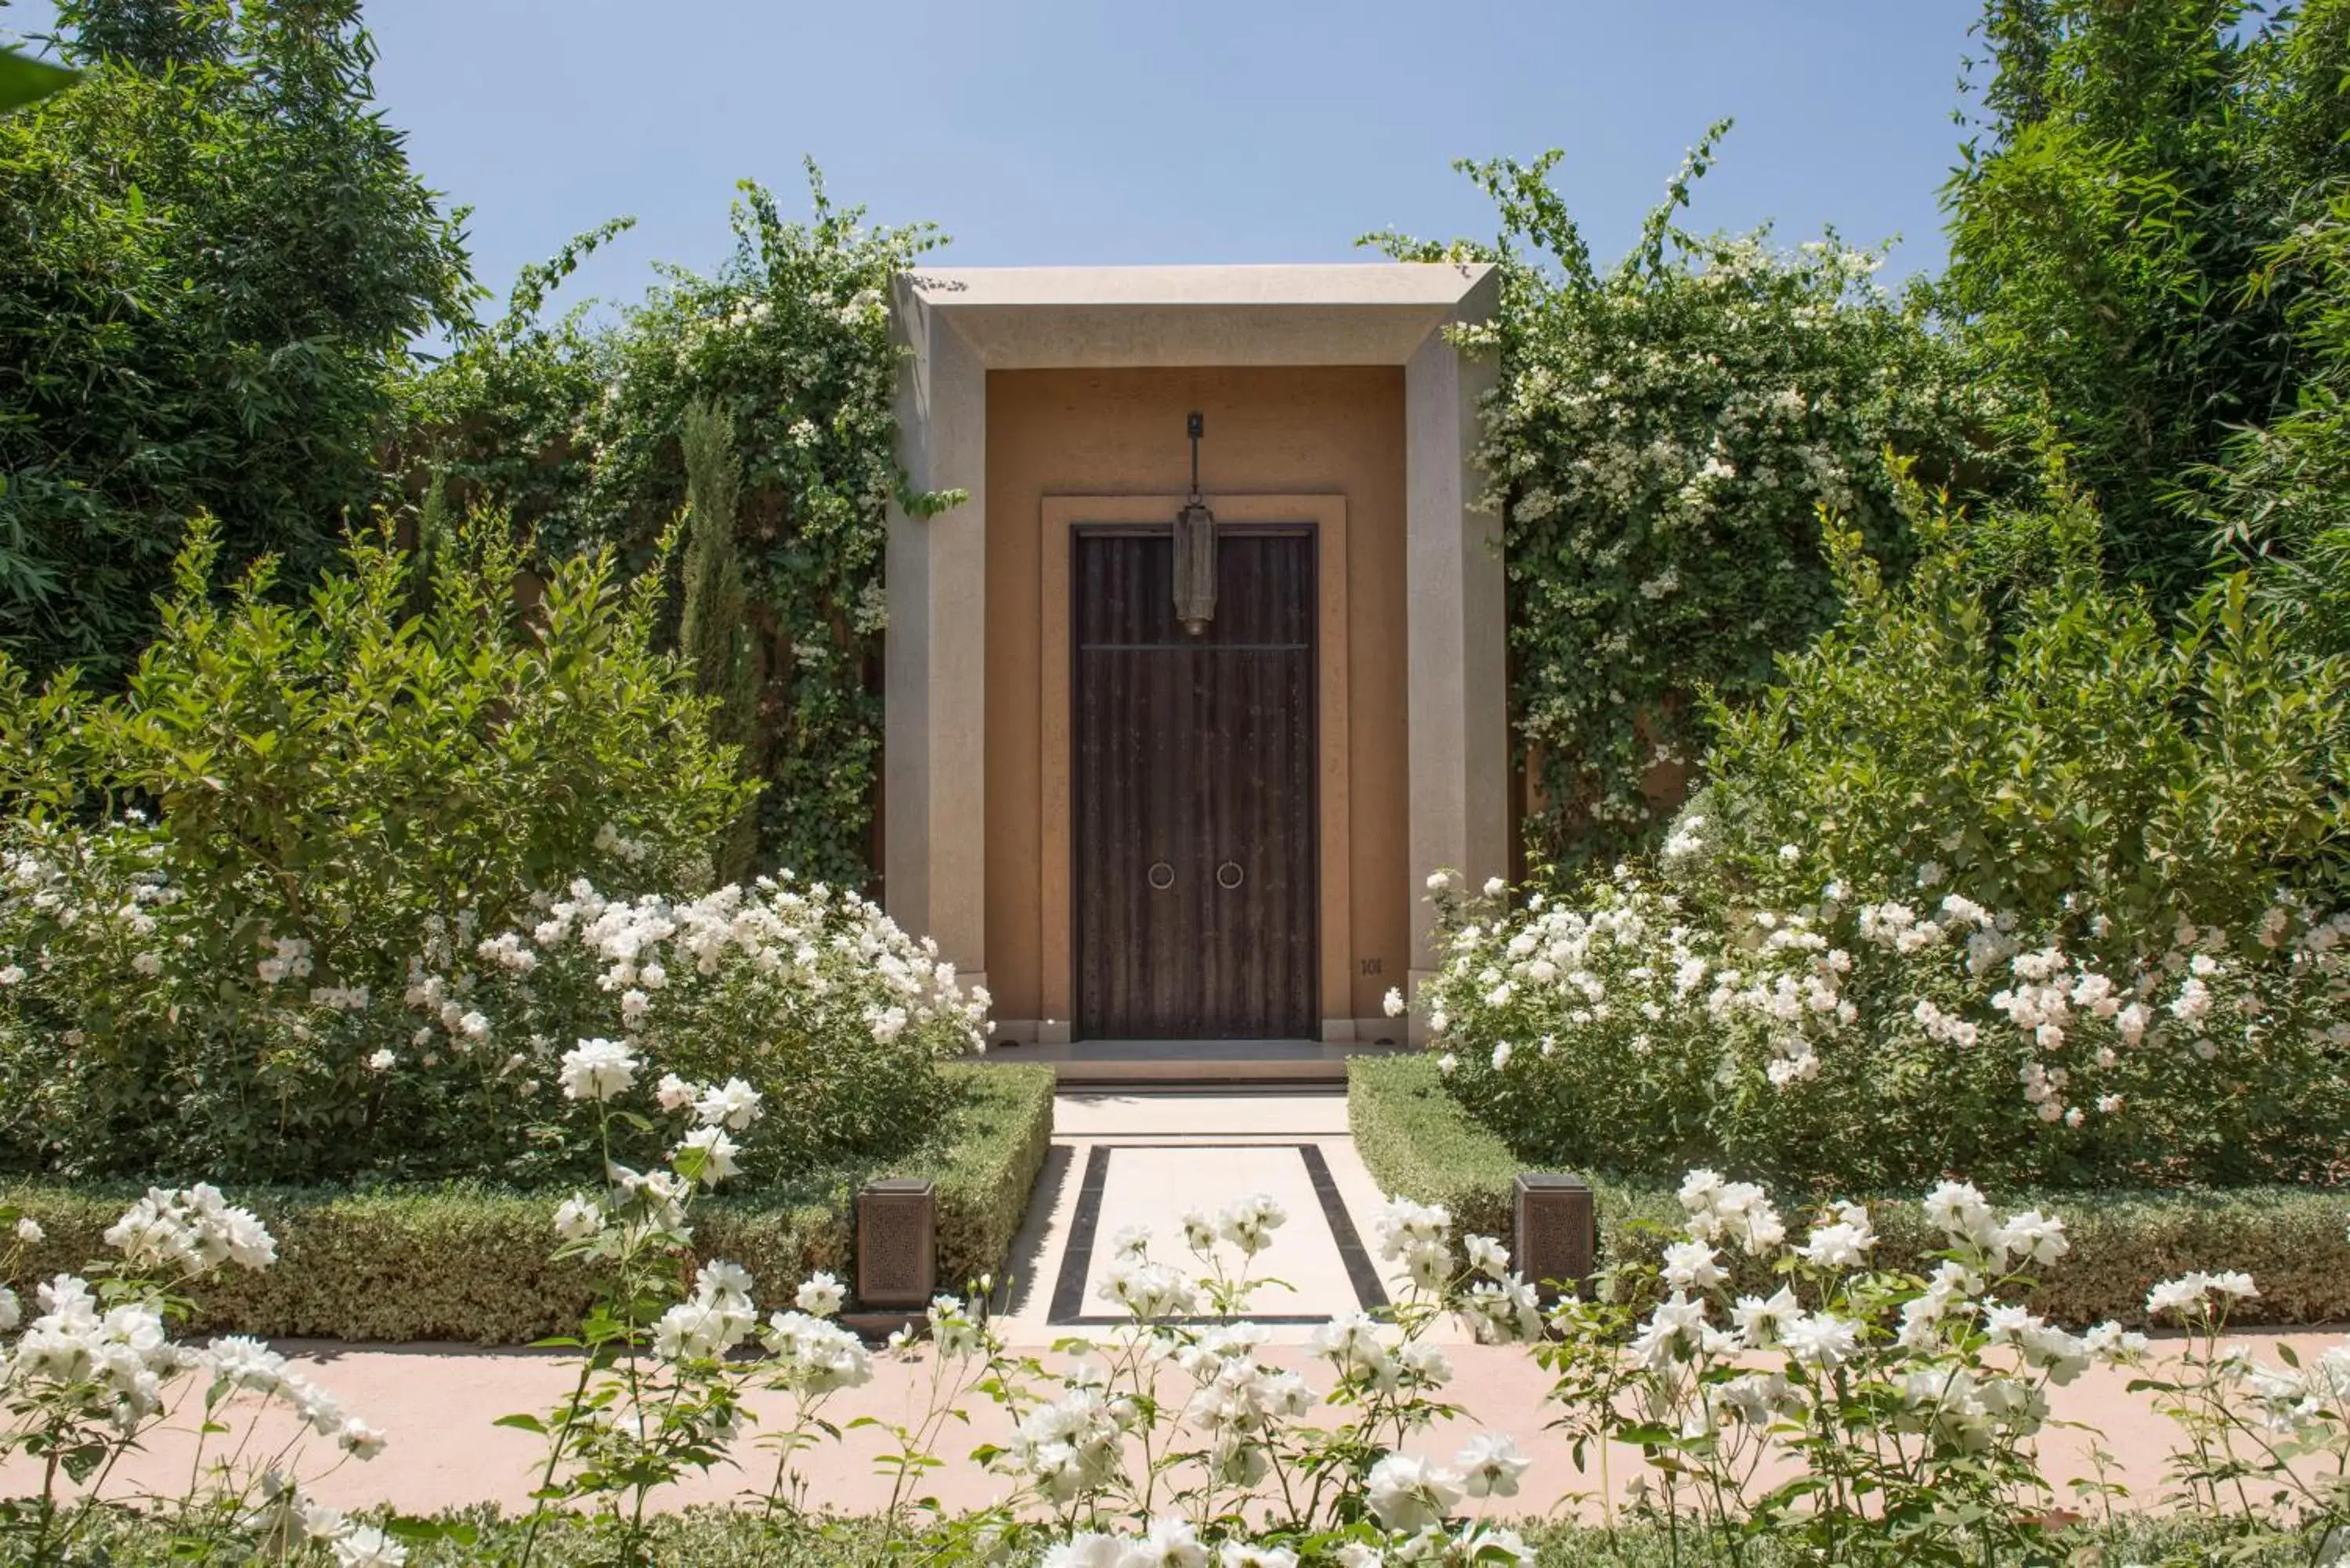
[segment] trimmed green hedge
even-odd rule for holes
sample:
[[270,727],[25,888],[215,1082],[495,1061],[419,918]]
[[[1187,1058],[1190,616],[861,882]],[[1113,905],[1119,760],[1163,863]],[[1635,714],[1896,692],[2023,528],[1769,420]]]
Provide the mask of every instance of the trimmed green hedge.
[[[196,1330],[360,1341],[467,1341],[487,1345],[524,1344],[573,1328],[588,1298],[588,1281],[577,1265],[551,1263],[553,1195],[463,1184],[352,1190],[236,1188],[229,1196],[259,1213],[279,1241],[279,1264],[258,1274],[228,1269],[200,1289]],[[907,1157],[820,1171],[697,1205],[695,1241],[703,1256],[728,1258],[749,1269],[771,1301],[810,1272],[827,1269],[853,1282],[853,1195],[869,1177],[885,1174],[929,1177],[937,1183],[939,1272],[945,1287],[1001,1266],[1050,1144],[1054,1080],[1049,1067],[948,1066],[958,1093],[932,1138]],[[32,1279],[78,1270],[106,1252],[100,1236],[139,1190],[131,1187],[73,1189],[36,1183],[10,1183],[0,1195],[42,1223],[47,1238],[29,1252],[25,1272]]]
[[1000,1274],[1050,1148],[1056,1075],[1048,1065],[974,1065],[947,1069],[965,1079],[968,1086],[948,1139],[914,1160],[898,1162],[889,1173],[931,1178],[937,1183],[937,1258],[941,1287],[958,1291],[982,1274]]
[[[2242,1269],[2251,1273],[2262,1294],[2230,1315],[2240,1324],[2284,1326],[2350,1321],[2350,1192],[2332,1189],[2255,1188],[2224,1190],[1991,1193],[2002,1209],[2037,1207],[2064,1219],[2073,1250],[2036,1289],[2030,1304],[2054,1320],[2079,1324],[2108,1318],[2141,1324],[2149,1284],[2192,1270]],[[1445,1091],[1432,1057],[1417,1055],[1349,1062],[1349,1118],[1358,1152],[1384,1191],[1447,1206],[1462,1231],[1512,1238],[1511,1181],[1529,1166]],[[1683,1213],[1671,1188],[1580,1172],[1593,1188],[1599,1215],[1603,1264],[1658,1257],[1664,1231],[1679,1224]],[[1871,1200],[1881,1239],[1878,1258],[1889,1266],[1919,1266],[1936,1241],[1909,1194]]]
[[1361,1159],[1383,1193],[1445,1206],[1461,1233],[1513,1239],[1512,1183],[1516,1174],[1528,1168],[1498,1136],[1475,1120],[1443,1087],[1432,1060],[1423,1054],[1376,1058],[1356,1057],[1347,1062],[1349,1127]]

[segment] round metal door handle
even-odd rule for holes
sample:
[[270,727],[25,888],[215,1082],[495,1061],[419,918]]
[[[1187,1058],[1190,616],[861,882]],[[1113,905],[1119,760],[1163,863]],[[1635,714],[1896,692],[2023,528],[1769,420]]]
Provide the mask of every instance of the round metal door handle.
[[1147,870],[1147,878],[1150,887],[1156,890],[1166,890],[1173,886],[1176,873],[1170,864],[1163,860],[1154,862]]
[[1220,888],[1228,890],[1238,889],[1244,880],[1244,871],[1236,862],[1227,861],[1220,865],[1216,872],[1216,880]]

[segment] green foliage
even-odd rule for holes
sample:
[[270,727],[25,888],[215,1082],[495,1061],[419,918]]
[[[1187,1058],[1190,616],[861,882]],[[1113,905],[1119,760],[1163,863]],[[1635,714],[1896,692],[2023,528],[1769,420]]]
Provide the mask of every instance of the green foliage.
[[[210,1332],[386,1343],[439,1341],[520,1345],[575,1327],[591,1285],[584,1264],[550,1261],[549,1194],[473,1183],[338,1189],[313,1187],[238,1190],[279,1240],[279,1265],[265,1272],[226,1273],[207,1284],[193,1328]],[[765,1294],[785,1301],[796,1282],[819,1270],[854,1280],[854,1193],[873,1175],[928,1176],[938,1184],[940,1265],[942,1283],[1001,1272],[1050,1137],[1053,1078],[1048,1068],[975,1066],[945,1067],[953,1092],[932,1133],[902,1155],[807,1170],[696,1203],[695,1238],[704,1255],[734,1260],[755,1274]],[[37,1220],[47,1235],[22,1265],[26,1280],[76,1270],[104,1251],[100,1238],[138,1189],[15,1181],[0,1189],[0,1199]]]
[[[522,1345],[575,1325],[590,1290],[587,1271],[575,1261],[551,1262],[550,1199],[544,1194],[466,1184],[349,1190],[296,1187],[238,1191],[279,1240],[279,1265],[265,1272],[224,1276],[207,1286],[192,1327],[200,1331],[388,1343],[438,1341]],[[851,1233],[838,1199],[839,1175],[827,1174],[747,1197],[707,1200],[698,1234],[776,1286],[847,1262]],[[99,1238],[137,1191],[131,1187],[65,1188],[20,1183],[6,1188],[7,1199],[39,1220],[47,1238],[27,1259],[27,1279],[76,1271],[103,1250]]]
[[1740,237],[1694,235],[1675,223],[1724,127],[1716,126],[1673,182],[1631,253],[1609,270],[1596,267],[1575,222],[1547,181],[1558,156],[1463,166],[1499,207],[1503,232],[1493,246],[1432,247],[1388,238],[1391,253],[1425,261],[1475,254],[1500,263],[1503,293],[1493,323],[1463,337],[1499,350],[1501,381],[1487,401],[1482,456],[1492,486],[1483,503],[1505,519],[1516,738],[1539,764],[1540,791],[1526,821],[1530,857],[1560,865],[1608,864],[1649,839],[1671,807],[1673,769],[1692,762],[1702,734],[1696,693],[1742,701],[1769,680],[1774,654],[1799,645],[1834,618],[1835,587],[1820,552],[1814,512],[1825,504],[1853,518],[1877,549],[1899,552],[1903,525],[1881,458],[1887,447],[1922,459],[1932,471],[1987,483],[1991,472],[1969,462],[1972,438],[1998,407],[1932,327],[1918,297],[1896,299],[1868,282],[1878,259],[1829,238],[1786,254],[1764,232]]
[[1051,1147],[1056,1077],[1045,1065],[944,1066],[952,1092],[940,1134],[909,1154],[889,1161],[889,1174],[931,1179],[937,1186],[936,1243],[940,1284],[957,1291],[986,1273],[1003,1282],[1014,1240],[1025,1219],[1030,1198]]
[[[1917,887],[1917,867],[1939,866],[1951,887],[1992,908],[2052,919],[2073,902],[2106,917],[2105,950],[2123,956],[2167,948],[2179,920],[2249,930],[2276,901],[2280,880],[2327,897],[2350,866],[2350,807],[2334,787],[2350,758],[2350,662],[2304,660],[2252,602],[2247,576],[2215,583],[2167,633],[2142,594],[2105,585],[2096,512],[2060,482],[2038,507],[1998,509],[1977,524],[1913,492],[1909,499],[1921,556],[1906,583],[1888,587],[1856,532],[1832,524],[1827,537],[1846,610],[1810,649],[1783,659],[1776,686],[1741,711],[1715,704],[1709,859],[1741,896],[1776,908],[1809,904],[1830,877],[1861,888]],[[1987,578],[1986,566],[2013,563],[2022,580]],[[2004,540],[2031,540],[2032,558],[2017,564]],[[1804,849],[1792,863],[1778,853],[1789,842]]]
[[889,341],[887,305],[892,277],[941,242],[929,227],[867,228],[861,209],[834,207],[811,166],[813,221],[787,223],[764,188],[746,182],[734,209],[735,254],[709,277],[675,268],[611,330],[589,330],[577,313],[549,323],[542,315],[549,290],[619,224],[582,236],[546,266],[525,274],[504,321],[410,387],[404,462],[447,475],[457,495],[496,498],[554,551],[601,542],[638,550],[658,535],[688,497],[681,441],[689,410],[703,406],[730,422],[740,466],[735,547],[748,600],[742,624],[756,658],[758,734],[750,751],[770,784],[760,805],[760,862],[850,885],[865,882],[879,747],[879,648],[884,611],[879,572],[887,512],[893,503],[921,516],[950,498],[910,493],[893,457],[898,353]]
[[85,0],[61,12],[85,80],[0,123],[0,645],[36,672],[79,661],[100,681],[118,679],[150,636],[184,519],[204,511],[219,518],[221,551],[235,566],[276,552],[289,586],[304,585],[333,561],[342,533],[386,493],[374,452],[392,407],[387,378],[418,332],[467,321],[472,293],[459,232],[409,170],[400,137],[370,107],[372,46],[357,23],[357,1],[163,6],[139,0]]
[[[422,964],[441,968],[579,876],[654,890],[707,885],[709,844],[747,799],[682,666],[650,646],[662,590],[659,569],[627,582],[607,549],[567,559],[518,607],[521,556],[500,517],[455,525],[435,562],[430,613],[410,615],[415,563],[381,534],[353,540],[346,566],[295,607],[274,600],[275,562],[258,563],[223,607],[211,597],[219,536],[200,518],[180,556],[161,628],[121,694],[92,700],[68,675],[39,689],[0,659],[0,790],[15,811],[0,828],[9,877],[0,890],[0,961],[18,982],[0,989],[0,1121],[9,1160],[76,1170],[309,1179],[368,1170],[413,1174],[497,1171],[529,1145],[505,1078],[515,1049],[544,1069],[568,1038],[472,1051],[456,1006],[427,1019],[402,999]],[[423,1023],[450,1038],[394,1075],[369,1065]]]
[[1411,1055],[1382,1058],[1357,1057],[1347,1063],[1348,1129],[1365,1165],[1381,1193],[1444,1206],[1463,1233],[1513,1238],[1513,1180],[1528,1167],[1500,1136],[1478,1121],[1448,1090],[1432,1057]]
[[2297,275],[2310,281],[2288,308],[2289,320],[2317,364],[2315,373],[2299,388],[2293,409],[2266,428],[2244,431],[2229,441],[2221,462],[2193,476],[2202,510],[2221,552],[2251,557],[2259,566],[2251,579],[2256,595],[2300,645],[2319,655],[2350,655],[2350,490],[2342,481],[2350,471],[2350,194],[2337,196],[2324,216],[2272,251],[2261,282]]
[[[2350,1246],[2342,1223],[2350,1198],[2334,1188],[2291,1186],[2215,1191],[2049,1191],[2022,1186],[1993,1191],[2002,1207],[2032,1207],[2063,1219],[2072,1247],[2060,1268],[2049,1270],[2025,1304],[2054,1321],[2080,1326],[2106,1319],[2143,1324],[2147,1282],[2194,1271],[2246,1270],[2259,1282],[2261,1295],[2230,1314],[2239,1325],[2312,1325],[2340,1322],[2350,1313]],[[1367,1167],[1382,1191],[1448,1207],[1463,1228],[1491,1224],[1496,1235],[1510,1235],[1511,1184],[1519,1170],[1563,1168],[1522,1159],[1460,1106],[1430,1057],[1409,1057],[1349,1063],[1348,1119]],[[1601,1224],[1603,1266],[1658,1262],[1671,1230],[1686,1220],[1673,1184],[1580,1170],[1594,1190]],[[1883,1266],[1929,1273],[1943,1241],[1910,1198],[1894,1197],[1871,1200]],[[1766,1295],[1773,1282],[1759,1272],[1750,1282]]]
[[[764,772],[755,703],[761,684],[761,649],[750,631],[746,592],[737,554],[736,516],[740,478],[729,421],[706,405],[695,405],[683,417],[680,441],[688,480],[688,542],[683,562],[683,591],[679,636],[680,652],[695,669],[698,687],[711,701],[713,740],[733,748],[754,777]],[[757,820],[748,806],[722,836],[715,857],[720,877],[736,881],[748,874],[756,852]]]
[[[642,1547],[652,1562],[712,1568],[864,1568],[875,1563],[883,1531],[878,1520],[858,1517],[820,1520],[788,1511],[771,1518],[741,1507],[704,1506],[651,1516]],[[1672,1526],[1624,1520],[1607,1527],[1550,1523],[1527,1526],[1526,1540],[1535,1551],[1534,1568],[1794,1568],[1818,1560],[1809,1547],[1762,1540],[1741,1542],[1733,1552],[1722,1543],[1700,1540],[1687,1521]],[[2235,1568],[2306,1568],[2309,1543],[2287,1539],[2264,1543],[2235,1540],[2207,1523],[2151,1515],[2124,1514],[2105,1524],[2074,1526],[2083,1562],[2189,1563],[2224,1561]],[[515,1562],[528,1527],[479,1508],[418,1521],[409,1542],[408,1568],[466,1568]],[[177,1568],[184,1560],[183,1542],[161,1523],[125,1512],[110,1514],[84,1534],[115,1568]],[[549,1568],[606,1568],[614,1559],[613,1532],[588,1519],[559,1518],[536,1537],[532,1561]],[[900,1543],[913,1561],[951,1561],[968,1545],[955,1525]]]
[[15,49],[0,48],[0,114],[5,114],[27,106],[65,88],[78,79],[78,73],[52,63],[28,57]]
[[2277,246],[2323,213],[2350,168],[2344,138],[2350,130],[2350,4],[2324,0],[2268,14],[2240,0],[2157,0],[2122,6],[2092,0],[1989,0],[1982,28],[1991,67],[1960,167],[1945,191],[1953,260],[1940,295],[1990,370],[2033,394],[2011,407],[2009,434],[2029,444],[2052,436],[2106,514],[2111,570],[2148,588],[2166,613],[2194,599],[2206,570],[2205,532],[2174,500],[2175,488],[2218,460],[2237,430],[2287,415],[2315,369],[2318,347],[2289,327],[2314,275],[2271,264]]

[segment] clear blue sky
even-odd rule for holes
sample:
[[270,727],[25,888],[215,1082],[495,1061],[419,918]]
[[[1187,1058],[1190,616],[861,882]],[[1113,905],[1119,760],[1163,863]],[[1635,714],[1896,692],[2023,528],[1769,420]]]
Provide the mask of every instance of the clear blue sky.
[[[1560,184],[1602,256],[1618,254],[1690,141],[1717,116],[1737,119],[1721,163],[1700,189],[1698,226],[1743,228],[1770,218],[1789,244],[1829,224],[1858,243],[1900,237],[1888,275],[1938,267],[1944,253],[1934,194],[1955,157],[1955,82],[1979,0],[1059,0],[809,5],[758,0],[374,0],[367,14],[380,47],[379,96],[428,182],[474,211],[469,228],[480,277],[502,296],[516,268],[611,214],[636,214],[640,225],[575,279],[573,297],[635,296],[657,258],[707,268],[726,252],[726,209],[738,177],[766,181],[791,213],[805,210],[799,158],[814,155],[837,199],[865,203],[878,221],[934,220],[954,239],[941,259],[966,265],[1357,260],[1357,234],[1389,225],[1425,236],[1491,235],[1491,212],[1450,161],[1566,148]],[[37,30],[48,18],[38,0],[0,11],[0,29]]]

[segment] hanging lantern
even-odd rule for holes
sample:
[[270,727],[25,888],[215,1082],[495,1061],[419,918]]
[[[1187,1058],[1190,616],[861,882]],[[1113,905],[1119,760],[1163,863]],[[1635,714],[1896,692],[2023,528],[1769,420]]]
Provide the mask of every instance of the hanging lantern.
[[1194,411],[1187,417],[1191,452],[1191,483],[1187,504],[1179,511],[1173,524],[1174,606],[1176,617],[1187,633],[1195,637],[1203,634],[1214,613],[1217,595],[1217,573],[1214,515],[1202,501],[1199,483],[1199,445],[1203,431],[1203,415]]

